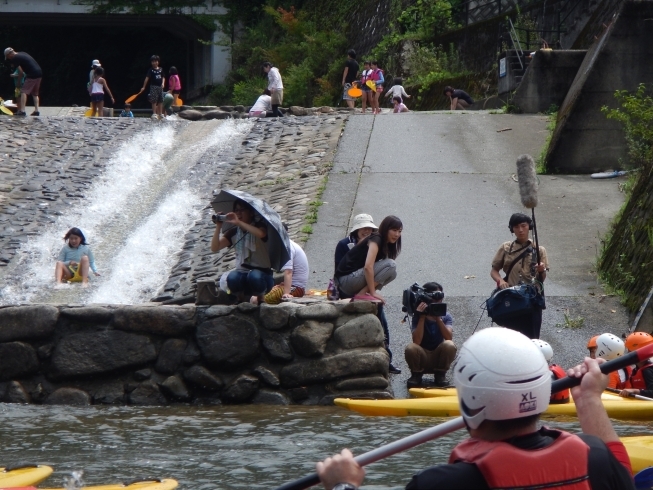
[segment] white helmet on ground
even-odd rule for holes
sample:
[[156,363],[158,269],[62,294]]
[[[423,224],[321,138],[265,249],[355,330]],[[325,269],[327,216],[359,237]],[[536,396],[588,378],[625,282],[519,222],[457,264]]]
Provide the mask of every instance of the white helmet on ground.
[[625,343],[618,337],[610,333],[603,333],[596,339],[597,347],[596,356],[609,361],[621,356],[625,353]]
[[545,358],[547,362],[550,362],[553,356],[553,352],[552,348],[548,342],[538,339],[532,339],[532,341],[541,351]]
[[454,385],[456,386],[462,415],[469,427],[476,430],[484,420],[498,421],[527,417],[544,412],[548,408],[551,391],[551,377],[548,365],[538,347],[527,337],[513,330],[500,327],[491,327],[483,330],[469,338],[460,349],[454,368]]

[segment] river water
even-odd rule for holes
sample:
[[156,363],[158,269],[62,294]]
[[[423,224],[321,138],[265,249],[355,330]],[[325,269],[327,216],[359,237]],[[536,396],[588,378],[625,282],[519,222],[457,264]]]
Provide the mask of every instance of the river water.
[[[358,454],[445,421],[437,418],[364,417],[337,407],[292,407],[248,406],[193,407],[187,406],[159,407],[89,407],[35,406],[0,404],[3,438],[1,463],[34,462],[53,466],[56,472],[41,486],[60,487],[72,471],[84,470],[84,484],[99,484],[125,481],[143,477],[166,477],[178,480],[181,489],[246,489],[271,488],[314,471],[314,462],[347,447]],[[403,488],[414,472],[429,465],[445,462],[452,447],[466,435],[459,431],[367,467],[366,489]],[[653,424],[616,422],[617,431],[621,435],[650,435]],[[547,419],[547,425],[573,431],[580,431],[576,420]]]

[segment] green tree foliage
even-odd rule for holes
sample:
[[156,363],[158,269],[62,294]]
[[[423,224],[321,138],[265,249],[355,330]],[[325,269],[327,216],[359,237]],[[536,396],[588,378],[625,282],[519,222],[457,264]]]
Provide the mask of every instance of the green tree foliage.
[[72,4],[93,6],[93,13],[103,14],[124,13],[143,15],[152,15],[161,13],[172,14],[181,14],[184,9],[202,7],[206,6],[207,0],[77,0]]
[[624,127],[630,161],[632,165],[637,167],[653,165],[653,99],[645,84],[640,84],[635,92],[631,93],[625,90],[618,91],[614,94],[622,107],[614,109],[603,106],[602,111],[608,118],[621,122]]
[[[322,30],[306,11],[291,7],[287,9],[279,6],[266,5],[263,9],[263,15],[254,25],[247,27],[232,46],[232,61],[233,69],[228,78],[227,85],[233,87],[232,102],[251,106],[266,85],[262,65],[263,61],[269,61],[280,70],[284,85],[284,105],[297,105],[308,106],[335,103],[340,93],[340,77],[343,69],[346,46],[346,39],[342,33],[331,30]],[[221,86],[213,92],[213,101],[218,103],[230,100],[224,96],[226,89]]]
[[640,168],[638,172],[628,180],[627,197],[622,209],[616,218],[608,235],[603,242],[603,247],[598,263],[599,276],[609,287],[620,295],[623,302],[631,311],[637,310],[653,284],[653,99],[650,92],[644,84],[640,84],[635,92],[617,91],[615,95],[621,107],[613,109],[603,106],[602,110],[608,118],[621,122],[624,127],[628,150],[630,165]]

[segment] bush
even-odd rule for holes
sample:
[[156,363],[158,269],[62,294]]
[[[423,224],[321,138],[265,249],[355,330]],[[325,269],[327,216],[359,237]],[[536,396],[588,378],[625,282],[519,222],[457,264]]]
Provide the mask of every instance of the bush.
[[630,161],[633,166],[649,166],[653,164],[653,99],[647,91],[645,84],[640,84],[635,92],[631,93],[625,90],[618,91],[614,94],[622,108],[611,109],[606,106],[602,107],[602,112],[610,119],[616,120],[622,123],[624,127]]
[[267,87],[267,80],[262,78],[255,77],[245,81],[238,82],[234,84],[232,100],[235,104],[252,105]]

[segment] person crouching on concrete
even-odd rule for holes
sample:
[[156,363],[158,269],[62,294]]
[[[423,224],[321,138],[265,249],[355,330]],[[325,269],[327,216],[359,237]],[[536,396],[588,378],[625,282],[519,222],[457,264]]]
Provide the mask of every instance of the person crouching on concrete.
[[59,254],[55,269],[55,279],[57,284],[63,284],[64,281],[73,282],[82,282],[82,287],[87,287],[89,278],[89,266],[96,276],[100,276],[96,266],[94,256],[89,246],[83,233],[79,228],[73,227],[64,235],[64,240],[67,242],[61,250]]
[[[423,373],[433,373],[435,385],[441,387],[446,386],[445,376],[455,357],[457,349],[452,340],[453,336],[453,316],[448,312],[443,316],[432,316],[422,313],[427,309],[427,304],[422,302],[416,307],[416,313],[413,317],[411,326],[412,342],[405,347],[405,359],[411,371],[411,376],[407,381],[407,388],[422,386]],[[434,300],[434,303],[442,303],[444,295],[442,286],[436,282],[430,282],[423,285],[423,289],[428,292],[442,292],[441,298]]]
[[[274,287],[274,280],[267,248],[267,227],[264,221],[257,219],[257,212],[246,202],[237,198],[233,205],[233,211],[223,216],[222,220],[215,220],[216,226],[211,243],[211,251],[215,253],[224,248],[234,246],[236,253],[236,260],[237,268],[229,273],[227,277],[227,283],[229,291],[235,294],[238,302],[244,302],[256,295],[258,303],[263,303],[265,295]],[[223,222],[235,225],[223,234],[221,233]]]
[[450,110],[463,110],[471,106],[474,102],[470,95],[464,91],[459,89],[455,89],[451,86],[447,86],[444,90],[444,95],[450,98]]
[[[303,249],[293,240],[289,240],[291,247],[291,258],[282,268],[284,275],[283,283],[275,286],[272,289],[264,298],[265,303],[270,304],[279,304],[284,299],[289,299],[303,297],[308,283],[309,275],[309,266],[307,257]],[[255,304],[259,304],[257,298],[253,296],[250,301]],[[283,223],[284,229],[288,231],[287,223]]]

